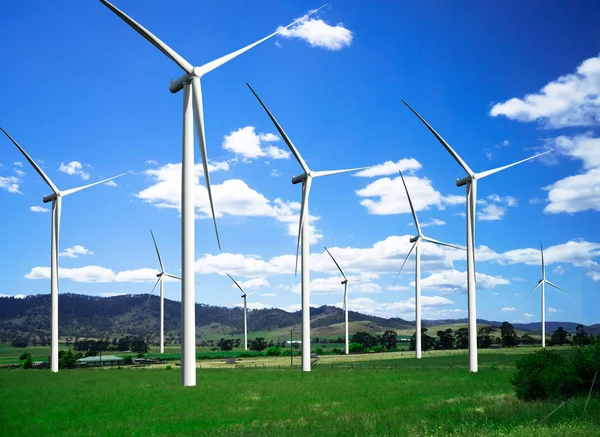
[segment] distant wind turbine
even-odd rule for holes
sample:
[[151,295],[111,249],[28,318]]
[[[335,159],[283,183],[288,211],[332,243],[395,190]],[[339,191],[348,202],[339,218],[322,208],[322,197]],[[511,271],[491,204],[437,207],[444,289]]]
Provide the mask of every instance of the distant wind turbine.
[[216,236],[219,249],[221,248],[213,204],[208,167],[205,135],[201,84],[200,79],[206,74],[297,23],[318,10],[313,11],[283,28],[245,47],[200,66],[194,66],[140,24],[106,0],[99,0],[136,31],[186,72],[177,81],[171,81],[169,89],[174,94],[183,89],[183,133],[181,209],[182,223],[182,339],[181,382],[182,386],[196,386],[195,288],[194,286],[195,236],[194,224],[195,216],[194,191],[195,187],[194,164],[194,123],[198,141]]
[[413,243],[395,279],[394,284],[397,280],[399,275],[411,254],[414,248],[415,252],[415,311],[416,319],[415,350],[417,359],[421,359],[422,355],[421,338],[422,325],[421,327],[421,286],[420,281],[421,277],[420,252],[419,246],[421,241],[426,241],[432,243],[457,249],[463,249],[457,246],[439,241],[425,236],[422,232],[409,192],[401,171],[399,171],[407,196],[409,204],[417,231],[417,236],[411,238],[409,242]]
[[337,267],[344,278],[341,282],[342,285],[344,285],[344,310],[345,316],[344,314],[345,322],[345,354],[349,356],[349,336],[348,313],[348,285],[349,281],[340,266],[335,259],[329,250],[325,246],[325,249]]
[[181,278],[177,276],[170,274],[165,271],[163,262],[152,230],[150,230],[156,251],[160,266],[160,271],[157,275],[158,279],[156,282],[148,299],[149,300],[157,285],[160,283],[160,353],[163,354],[164,352],[164,278],[169,277],[175,279],[181,280]]
[[550,150],[519,161],[514,163],[479,173],[475,173],[466,163],[436,131],[406,102],[402,100],[405,105],[417,116],[455,160],[466,172],[467,176],[455,182],[458,187],[466,185],[466,224],[467,256],[467,277],[468,299],[468,321],[469,355],[469,372],[478,372],[477,338],[476,315],[475,240],[475,230],[477,191],[477,182],[478,180],[519,164],[533,159],[552,151]]
[[59,240],[61,212],[62,198],[71,194],[114,179],[127,174],[125,173],[90,184],[67,190],[60,191],[56,186],[37,164],[25,151],[1,126],[0,130],[9,138],[35,170],[43,179],[53,192],[53,194],[43,197],[43,203],[52,202],[51,223],[51,265],[50,269],[51,289],[51,343],[50,368],[52,372],[58,372],[58,340],[59,336],[58,331],[58,262]]
[[542,244],[540,241],[540,247],[542,263],[542,279],[539,280],[537,286],[528,294],[531,295],[541,284],[541,294],[542,328],[542,347],[546,347],[545,312],[545,283],[555,288],[568,294],[567,292],[553,283],[546,279],[544,256]]
[[296,275],[298,268],[298,257],[300,244],[302,248],[301,275],[302,305],[302,371],[311,371],[310,354],[310,285],[309,254],[309,232],[305,232],[308,225],[308,201],[313,177],[314,178],[361,170],[367,167],[328,171],[311,171],[298,151],[280,125],[272,114],[249,84],[247,85],[264,109],[302,168],[303,172],[300,176],[292,176],[292,184],[302,183],[302,197],[297,245],[296,260]]
[[253,294],[251,293],[246,293],[239,284],[232,276],[227,273],[226,273],[229,277],[239,289],[242,293],[242,297],[244,302],[244,306],[243,310],[244,316],[244,347],[246,351],[248,350],[247,331],[247,296]]

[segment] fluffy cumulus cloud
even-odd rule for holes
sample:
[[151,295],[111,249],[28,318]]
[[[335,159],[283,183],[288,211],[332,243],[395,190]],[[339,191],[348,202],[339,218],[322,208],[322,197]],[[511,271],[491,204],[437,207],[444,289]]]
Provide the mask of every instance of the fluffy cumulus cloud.
[[311,47],[319,47],[334,51],[350,46],[353,36],[351,31],[344,27],[341,22],[334,26],[325,23],[322,19],[310,18],[303,21],[289,29],[285,29],[281,27],[277,28],[283,38],[298,38],[308,42]]
[[[399,317],[407,319],[414,319],[415,305],[415,301],[414,297],[399,301],[393,302],[378,302],[368,298],[361,297],[357,298],[349,299],[348,306],[350,310],[387,318],[394,317]],[[443,296],[421,296],[422,314],[423,318],[449,318],[460,317],[464,315],[465,311],[460,309],[456,309],[448,308],[455,303]],[[336,307],[343,308],[343,302],[339,302],[335,304]]]
[[[544,248],[544,258],[546,266],[557,263],[569,263],[577,267],[597,268],[600,271],[600,266],[593,258],[600,257],[600,243],[589,242],[584,240],[572,240],[564,243]],[[525,248],[512,250],[497,254],[493,253],[489,255],[489,260],[495,260],[501,264],[514,264],[541,265],[541,251],[537,248]]]
[[399,171],[405,172],[409,171],[412,172],[421,169],[422,165],[414,158],[403,158],[396,162],[391,161],[387,161],[381,164],[376,165],[361,171],[353,174],[356,177],[375,177],[391,175],[398,175]]
[[530,319],[535,317],[535,315],[530,313],[524,313],[523,315],[526,319]]
[[49,212],[49,209],[44,207],[38,206],[31,206],[30,209],[33,212],[42,213]]
[[586,274],[593,280],[596,281],[600,281],[600,272],[595,271],[591,271]]
[[[78,268],[59,268],[59,278],[71,280],[75,282],[90,283],[132,282],[156,282],[158,271],[154,269],[145,268],[134,270],[128,270],[116,273],[112,270],[101,266],[86,266]],[[38,267],[33,268],[30,272],[25,275],[25,278],[34,280],[41,279],[50,279],[50,267]],[[176,281],[178,280],[166,277],[166,281]]]
[[19,184],[21,181],[19,177],[13,176],[9,176],[5,177],[0,175],[0,188],[7,191],[11,193],[22,193],[19,189]]
[[529,94],[522,98],[512,98],[502,103],[495,104],[489,114],[494,117],[502,115],[511,119],[526,122],[540,121],[547,128],[557,128],[575,126],[594,126],[600,122],[600,55],[585,60],[577,68],[575,73],[562,76],[546,85],[537,93]]
[[[447,293],[464,292],[467,288],[467,279],[466,272],[461,272],[452,268],[451,270],[436,271],[427,277],[421,280],[421,285],[424,290],[432,290]],[[510,281],[500,276],[493,276],[482,273],[477,273],[476,278],[478,288],[486,290],[492,289],[500,285],[509,285]],[[414,285],[413,281],[410,285]]]
[[[343,292],[344,287],[341,283],[342,277],[336,276],[331,277],[311,279],[310,288],[311,294],[338,294]],[[382,291],[382,287],[379,285],[373,282],[368,278],[354,277],[350,277],[349,289],[354,293],[378,293]],[[292,292],[300,294],[302,285],[298,284],[291,288]]]
[[93,252],[86,248],[80,245],[76,245],[72,247],[65,249],[65,251],[59,253],[59,256],[71,258],[77,258],[81,255],[91,255],[94,253]]
[[70,175],[76,175],[80,176],[84,180],[89,180],[90,174],[83,170],[83,165],[77,161],[73,161],[67,164],[61,163],[59,167],[59,171],[63,172]]
[[499,311],[504,312],[512,312],[517,311],[517,308],[513,307],[504,307]]
[[22,294],[11,295],[5,294],[0,294],[0,298],[8,298],[23,299],[27,296],[26,295]]
[[[246,281],[237,281],[244,290],[256,289],[265,287],[269,287],[270,285],[267,279],[263,278],[253,278]],[[233,287],[237,287],[233,283]]]
[[480,208],[477,214],[479,220],[484,221],[491,221],[502,220],[508,207],[516,207],[518,204],[518,200],[511,196],[502,197],[496,194],[492,194],[483,199],[477,201],[478,205]]
[[267,157],[273,159],[289,159],[290,152],[267,143],[278,141],[279,137],[271,133],[264,133],[256,134],[254,126],[246,126],[230,133],[224,136],[222,147],[226,150],[230,151],[239,156],[244,160],[249,160],[261,157]]

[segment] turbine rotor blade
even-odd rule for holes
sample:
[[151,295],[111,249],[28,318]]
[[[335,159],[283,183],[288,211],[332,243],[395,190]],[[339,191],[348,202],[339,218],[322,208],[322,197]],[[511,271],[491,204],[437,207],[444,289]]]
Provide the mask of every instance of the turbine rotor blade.
[[123,176],[132,172],[127,172],[99,181],[83,186],[63,191],[59,194],[63,197],[85,189],[95,186]]
[[182,280],[182,278],[165,272],[164,271],[163,275],[174,279],[181,280]]
[[194,67],[182,57],[152,33],[119,9],[106,0],[99,0],[124,21],[138,33],[157,48],[170,59],[173,61],[189,74],[193,73]]
[[294,145],[281,126],[277,121],[273,115],[250,85],[247,82],[246,84],[252,92],[268,115],[280,134],[290,150],[298,162],[301,166],[304,172],[308,174],[310,170],[300,154]]
[[413,206],[409,192],[401,171],[399,170],[400,175],[405,189],[409,204],[413,217],[418,233],[419,236],[422,236],[421,228],[417,217],[416,212]]
[[161,273],[164,273],[164,267],[162,259],[156,242],[155,238],[151,229],[150,230],[151,234],[154,244],[158,258],[160,265],[161,269]]
[[[302,184],[302,200],[300,214],[299,226],[299,230],[297,244],[296,259],[295,274],[297,277],[298,265],[299,251],[302,233],[305,231],[304,217],[304,213],[306,206],[306,202],[308,198],[312,182],[312,178],[308,177]],[[307,213],[308,216],[308,210]]]
[[447,243],[442,242],[438,240],[433,239],[425,236],[422,236],[422,239],[431,243],[448,247],[460,250],[466,250],[466,248],[454,245]]
[[289,28],[305,20],[310,16],[326,6],[326,4],[319,8],[308,12],[308,13],[284,27],[279,27],[276,31],[265,37],[240,49],[216,59],[203,65],[198,68],[200,76],[206,74],[256,46]]
[[545,282],[549,285],[567,294],[570,294],[564,290],[556,285],[550,281],[546,279],[545,278]]
[[148,297],[147,302],[146,300],[145,306],[147,306],[149,302],[150,299],[154,293],[155,290],[157,286],[162,279],[162,275],[161,277],[159,277],[154,286],[151,292]]
[[229,277],[245,296],[247,294],[242,288],[236,280],[230,275],[226,271],[227,276],[229,276]]
[[481,179],[488,176],[509,168],[528,161],[551,152],[555,149],[552,149],[547,151],[543,152],[522,160],[500,167],[482,172],[475,175],[477,179]]
[[350,172],[363,170],[371,167],[361,167],[359,168],[345,169],[341,170],[321,171],[315,171],[311,173],[311,176],[315,178],[320,177],[338,174]]
[[540,280],[536,286],[534,288],[528,295],[528,298],[543,282],[543,280]]
[[52,190],[56,194],[60,193],[58,189],[54,184],[38,165],[25,151],[4,129],[0,127],[0,129],[13,143],[20,151],[23,155],[36,171],[48,185]]
[[443,146],[451,155],[455,160],[467,173],[471,177],[475,174],[466,163],[452,148],[433,128],[429,123],[414,110],[406,101],[402,100],[403,103],[415,114],[438,140]]
[[201,156],[206,186],[208,194],[212,215],[219,250],[221,250],[220,240],[217,225],[213,201],[208,168],[208,162],[205,137],[203,112],[202,95],[200,80],[197,76],[192,79],[194,119]]
[[348,279],[339,265],[331,253],[327,248],[328,247],[324,247],[327,252],[328,253],[335,264],[344,278],[344,279],[348,280]]
[[420,240],[418,240],[414,242],[406,257],[395,279],[393,285],[394,286],[403,268],[411,254],[414,248],[418,245],[419,241]]

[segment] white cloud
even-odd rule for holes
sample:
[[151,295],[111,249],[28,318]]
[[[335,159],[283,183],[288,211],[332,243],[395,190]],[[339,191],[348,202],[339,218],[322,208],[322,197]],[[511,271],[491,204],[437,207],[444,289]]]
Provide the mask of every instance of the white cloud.
[[299,38],[304,40],[309,43],[311,47],[320,47],[335,51],[350,46],[353,36],[351,31],[344,27],[342,23],[333,26],[329,25],[320,19],[310,18],[289,29],[285,29],[281,27],[277,28],[281,36],[287,38]]
[[113,297],[125,295],[124,293],[110,292],[102,292],[98,294],[102,297]]
[[117,183],[112,180],[107,182],[104,184],[111,187],[117,187]]
[[[246,281],[237,281],[244,290],[249,289],[255,289],[263,287],[269,287],[270,285],[268,281],[264,278],[253,278]],[[236,288],[235,283],[231,285]]]
[[145,161],[146,164],[151,165],[158,165],[158,162],[155,160],[150,159],[150,160]]
[[[595,243],[582,240],[573,240],[566,243],[556,245],[544,248],[544,257],[546,265],[550,265],[556,263],[570,263],[577,267],[600,267],[593,259],[600,256],[600,243]],[[500,254],[494,254],[490,255],[490,259],[494,259],[501,264],[514,264],[541,265],[541,257],[540,250],[536,248],[528,248],[511,250]]]
[[73,161],[65,165],[62,161],[58,170],[67,174],[72,175],[76,175],[80,176],[84,180],[89,180],[90,174],[83,170],[83,165],[77,161]]
[[484,221],[490,221],[501,220],[505,215],[507,207],[515,207],[518,205],[518,201],[515,197],[509,196],[502,197],[496,194],[491,194],[484,199],[480,199],[476,202],[483,207],[478,213],[478,219]]
[[403,158],[396,162],[391,161],[387,161],[381,164],[379,164],[353,174],[353,176],[360,177],[375,177],[391,175],[398,175],[400,171],[404,172],[409,171],[415,171],[421,169],[422,165],[414,158]]
[[19,188],[20,179],[19,178],[14,176],[10,176],[6,177],[0,176],[0,188],[12,193],[17,193],[22,194]]
[[[310,288],[311,294],[336,294],[341,293],[345,290],[341,283],[342,277],[338,276],[331,276],[333,277],[311,279],[310,284]],[[368,279],[364,279],[357,277],[349,277],[350,281],[351,281],[348,287],[352,293],[378,293],[382,291],[382,286],[372,282]],[[299,294],[301,291],[301,285],[298,284],[292,287],[292,292]]]
[[21,170],[17,169],[13,169],[13,170],[19,177],[23,177],[25,174],[25,172]]
[[282,174],[281,173],[279,170],[275,169],[274,168],[271,172],[270,176],[273,177],[278,177]]
[[523,99],[512,98],[505,102],[494,105],[490,112],[491,116],[503,115],[511,119],[525,122],[540,121],[547,128],[557,128],[573,126],[590,126],[597,125],[600,121],[600,56],[585,59],[577,68],[575,73],[562,76],[546,85],[537,94],[528,94]]
[[445,221],[434,218],[433,218],[428,222],[426,222],[420,223],[421,228],[425,228],[431,226],[441,226],[446,224],[446,222]]
[[564,275],[566,273],[566,269],[560,265],[558,265],[553,269],[553,273],[560,275]]
[[265,297],[274,297],[278,295],[275,293],[263,293],[258,296]]
[[241,156],[244,161],[260,157],[268,157],[274,159],[289,159],[290,153],[275,146],[269,144],[263,147],[261,142],[271,142],[279,140],[279,137],[271,133],[265,133],[256,134],[254,126],[246,126],[230,133],[229,135],[225,135],[223,140],[222,147],[226,150],[231,151],[237,155]]
[[[414,296],[405,300],[394,302],[377,302],[368,298],[361,297],[359,298],[349,299],[348,306],[349,310],[386,318],[395,317],[401,317],[407,319],[414,319],[415,303]],[[444,308],[454,304],[454,302],[442,296],[421,296],[422,314],[423,318],[439,318],[454,317],[464,314],[465,310]],[[334,303],[335,307],[343,308],[343,302]]]
[[30,209],[33,212],[41,212],[46,213],[44,212],[49,212],[49,209],[44,207],[38,206],[31,206]]
[[506,209],[503,207],[495,204],[485,205],[478,214],[478,219],[484,221],[492,221],[501,220],[504,216]]
[[[144,268],[136,270],[128,270],[116,273],[110,269],[99,266],[86,266],[78,268],[59,268],[59,278],[64,279],[69,279],[75,282],[90,283],[132,282],[152,282],[156,281],[158,271],[154,269]],[[30,272],[25,275],[25,278],[34,280],[39,279],[50,279],[50,267],[38,267],[33,268]],[[178,280],[169,278],[165,278],[169,282]]]
[[556,313],[561,311],[560,309],[552,308],[554,307],[549,307],[548,310],[549,313]]
[[512,280],[518,282],[523,282],[526,280],[523,278],[517,277],[513,277]]
[[595,271],[589,271],[591,272],[587,272],[587,276],[589,276],[592,280],[596,281],[600,281],[600,273]]
[[8,298],[23,299],[27,296],[23,294],[10,295],[6,294],[0,294],[0,297],[4,298]]
[[533,318],[536,316],[533,314],[529,313],[525,313],[522,315],[526,318]]
[[504,307],[499,311],[504,312],[510,312],[517,311],[517,308],[513,307]]
[[79,255],[91,255],[94,253],[93,252],[86,248],[80,245],[76,245],[72,247],[65,249],[65,251],[64,252],[60,252],[59,255],[60,256],[71,258],[78,258]]
[[18,167],[23,167],[23,163],[21,162],[14,162],[13,164]]
[[[459,292],[467,289],[467,281],[466,272],[461,272],[452,268],[451,270],[436,271],[429,276],[421,280],[421,285],[423,289],[430,290],[434,290],[447,293],[452,292]],[[486,290],[495,288],[497,286],[510,284],[510,281],[500,276],[493,276],[482,273],[477,273],[476,276],[478,288]],[[410,284],[414,287],[414,281]]]

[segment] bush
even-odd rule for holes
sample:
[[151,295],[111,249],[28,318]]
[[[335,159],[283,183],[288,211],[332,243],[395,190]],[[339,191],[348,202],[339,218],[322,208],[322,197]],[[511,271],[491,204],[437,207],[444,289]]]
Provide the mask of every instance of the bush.
[[350,343],[349,346],[349,353],[352,354],[357,354],[364,353],[364,346],[360,343]]
[[324,348],[318,347],[314,349],[314,353],[318,355],[323,355],[324,351],[323,353],[323,349]]
[[23,353],[19,358],[19,360],[27,360],[32,358],[31,354],[27,352]]
[[342,355],[344,353],[341,349],[337,348],[333,348],[332,351],[333,354],[338,355]]
[[145,358],[144,354],[142,353],[138,353],[137,356],[137,358]]
[[255,355],[254,353],[248,352],[243,352],[238,355],[239,358],[247,358],[254,357]]
[[133,357],[131,356],[125,356],[124,359],[123,364],[132,364],[133,362]]
[[551,397],[563,397],[572,395],[578,390],[580,382],[572,365],[560,355],[553,351],[544,349],[535,353],[523,357],[516,362],[516,370],[510,380],[518,399],[527,400],[545,399]]
[[168,365],[164,368],[167,370],[171,370],[172,368],[172,366],[170,365]]
[[377,346],[373,346],[371,350],[375,353],[381,353],[385,351],[384,347],[380,345],[375,345]]
[[267,347],[266,354],[268,356],[280,356],[282,352],[279,346],[272,346],[268,348]]
[[31,369],[33,366],[33,362],[31,356],[29,356],[23,364],[23,368],[26,369]]
[[[577,375],[581,382],[581,390],[589,390],[595,374],[600,371],[600,338],[596,338],[595,341],[588,346],[577,347],[572,358],[573,367]],[[600,384],[596,383],[595,388],[595,392],[600,392]]]
[[399,351],[398,347],[394,346],[395,347],[392,347],[387,351],[392,352],[397,352]]

